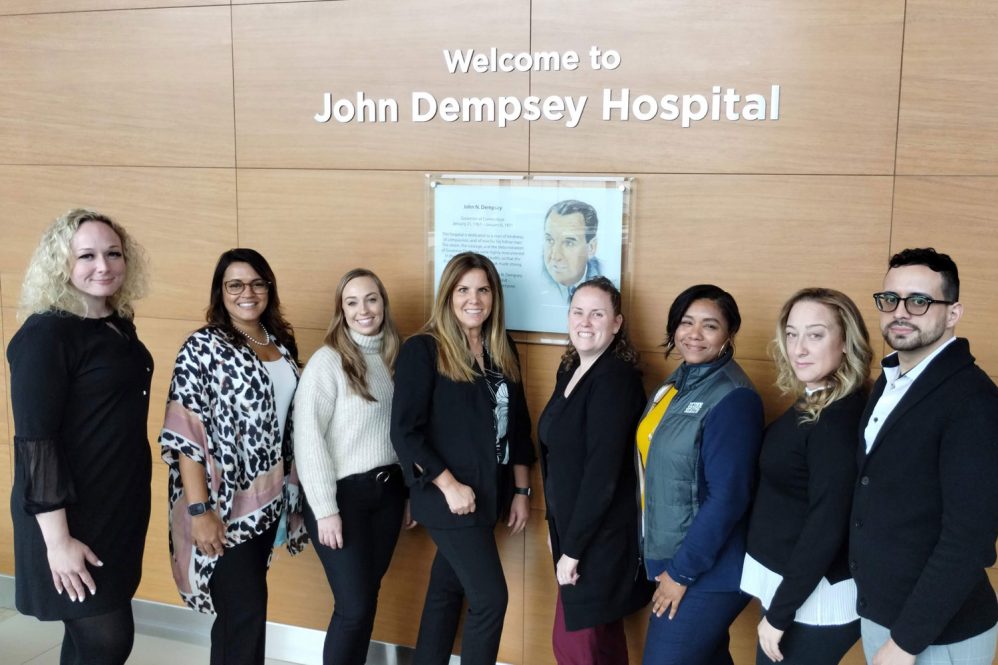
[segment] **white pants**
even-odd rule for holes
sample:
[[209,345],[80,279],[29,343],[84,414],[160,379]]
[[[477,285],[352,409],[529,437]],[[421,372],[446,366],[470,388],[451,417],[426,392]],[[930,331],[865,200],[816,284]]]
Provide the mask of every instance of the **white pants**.
[[[953,644],[929,646],[917,656],[916,665],[991,665],[995,654],[996,640],[998,636],[998,624],[983,633]],[[871,663],[875,654],[890,637],[890,629],[864,618],[861,622],[862,642],[867,663]]]

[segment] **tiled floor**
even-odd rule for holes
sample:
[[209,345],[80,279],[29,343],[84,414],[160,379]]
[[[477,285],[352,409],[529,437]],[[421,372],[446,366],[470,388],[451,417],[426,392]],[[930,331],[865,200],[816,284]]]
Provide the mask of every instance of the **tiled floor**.
[[[26,617],[12,610],[0,608],[0,661],[5,665],[58,665],[63,630],[61,622],[41,622],[31,617]],[[208,663],[208,647],[141,634],[137,634],[133,651],[128,661],[129,665],[174,665],[178,663]],[[285,661],[268,659],[265,665],[292,665]]]

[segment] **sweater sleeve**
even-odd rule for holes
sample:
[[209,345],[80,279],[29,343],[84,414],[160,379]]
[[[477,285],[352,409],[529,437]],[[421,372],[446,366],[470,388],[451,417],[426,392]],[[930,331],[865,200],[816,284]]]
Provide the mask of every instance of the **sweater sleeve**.
[[792,624],[797,610],[811,594],[841,550],[847,534],[853,486],[857,472],[855,455],[859,440],[857,434],[861,409],[848,408],[829,410],[822,414],[807,438],[806,460],[808,475],[808,511],[801,532],[788,560],[781,584],[777,588],[766,615],[768,621],[775,629],[786,630]]
[[294,400],[294,450],[297,470],[309,505],[317,520],[339,512],[336,497],[336,483],[337,477],[333,454],[329,441],[330,429],[337,397],[337,374],[339,358],[331,349],[323,347],[313,355],[302,374]]
[[583,433],[585,457],[580,485],[572,516],[561,540],[561,548],[564,554],[576,559],[582,559],[589,544],[598,531],[615,495],[622,466],[631,462],[635,410],[631,405],[642,405],[645,399],[639,378],[629,372],[619,371],[609,375],[596,377],[588,396]]
[[390,435],[408,484],[422,486],[431,482],[447,468],[432,444],[429,435],[435,381],[439,380],[436,367],[436,354],[432,338],[426,335],[418,335],[406,341],[401,348],[396,362],[395,383],[392,404]]
[[702,503],[682,543],[666,569],[671,577],[679,583],[690,585],[702,574],[711,569],[739,521],[745,514],[750,504],[763,424],[763,411],[761,399],[752,389],[737,388],[724,397],[706,417],[703,428],[701,454],[705,485]]
[[995,481],[998,466],[998,404],[993,385],[986,387],[977,384],[978,393],[966,395],[950,413],[947,429],[939,448],[939,471],[943,508],[940,537],[891,629],[891,637],[904,651],[917,654],[933,643],[961,607],[981,578],[982,571],[995,563],[995,542],[998,537],[998,485]]

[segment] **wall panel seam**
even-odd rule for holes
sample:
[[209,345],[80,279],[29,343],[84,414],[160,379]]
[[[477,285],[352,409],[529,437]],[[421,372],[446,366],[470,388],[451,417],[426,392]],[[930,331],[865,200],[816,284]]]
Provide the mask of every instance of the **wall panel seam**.
[[231,6],[229,2],[217,2],[219,3],[205,5],[201,4],[197,5],[170,5],[147,7],[94,8],[90,9],[32,12],[25,12],[4,14],[0,14],[0,19],[8,17],[41,16],[47,16],[71,14],[88,14],[157,10],[188,9],[195,9],[225,6]]

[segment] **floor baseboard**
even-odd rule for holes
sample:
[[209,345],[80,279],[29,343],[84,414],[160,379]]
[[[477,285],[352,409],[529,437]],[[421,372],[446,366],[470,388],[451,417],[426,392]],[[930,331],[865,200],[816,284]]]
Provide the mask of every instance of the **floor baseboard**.
[[[210,644],[210,631],[214,616],[197,613],[185,607],[152,601],[136,599],[132,601],[137,633],[205,646]],[[267,622],[267,657],[304,665],[321,664],[325,635],[323,631],[273,622]],[[371,665],[411,665],[413,649],[409,647],[372,641],[369,648],[367,662]],[[14,577],[0,574],[0,608],[14,609],[15,592]],[[452,656],[450,665],[460,665],[459,656]]]

